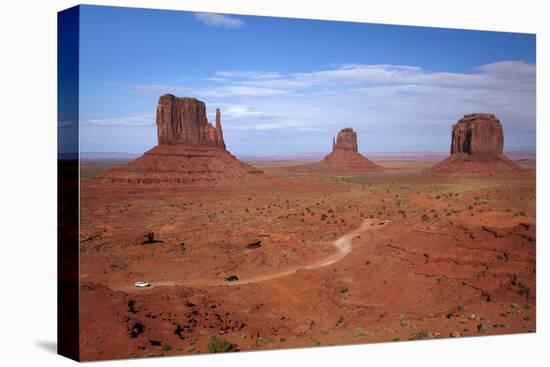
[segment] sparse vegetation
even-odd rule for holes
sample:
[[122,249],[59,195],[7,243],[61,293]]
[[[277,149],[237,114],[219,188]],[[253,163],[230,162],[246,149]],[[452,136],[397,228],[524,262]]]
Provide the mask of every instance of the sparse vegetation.
[[224,338],[220,338],[216,336],[211,336],[208,341],[208,353],[221,353],[232,352],[236,351],[236,349],[234,345],[225,339]]
[[411,335],[410,340],[419,340],[424,339],[430,337],[430,335],[429,331],[425,330],[421,330]]

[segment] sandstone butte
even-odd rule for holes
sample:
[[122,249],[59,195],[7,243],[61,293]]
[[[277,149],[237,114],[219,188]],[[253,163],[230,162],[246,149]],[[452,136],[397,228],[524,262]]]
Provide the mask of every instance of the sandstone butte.
[[503,151],[504,141],[504,135],[502,125],[494,114],[481,113],[465,114],[452,128],[450,156],[433,167],[431,171],[443,176],[481,176],[514,175],[524,174],[525,170],[504,155]]
[[167,184],[209,186],[214,185],[240,185],[244,183],[251,184],[258,183],[268,178],[262,171],[240,161],[228,152],[224,141],[221,123],[221,109],[216,109],[215,127],[207,120],[205,103],[194,98],[186,97],[177,97],[167,94],[160,97],[156,112],[156,118],[158,145],[146,152],[140,157],[130,162],[124,167],[111,169],[103,176],[96,178],[102,182],[140,184]]
[[296,166],[293,170],[306,172],[329,173],[357,173],[378,172],[384,169],[365,157],[358,152],[357,133],[351,128],[343,128],[333,140],[333,145],[332,152],[323,158],[321,162],[306,165]]

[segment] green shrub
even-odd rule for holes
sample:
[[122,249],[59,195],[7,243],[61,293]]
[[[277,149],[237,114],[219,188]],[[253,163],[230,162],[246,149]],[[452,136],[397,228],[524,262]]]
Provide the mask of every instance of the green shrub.
[[219,353],[232,352],[236,351],[235,346],[231,343],[225,339],[216,337],[217,336],[211,336],[208,341],[208,352],[211,353]]
[[425,338],[430,337],[430,333],[426,330],[420,330],[420,331],[411,335],[410,340],[420,340]]

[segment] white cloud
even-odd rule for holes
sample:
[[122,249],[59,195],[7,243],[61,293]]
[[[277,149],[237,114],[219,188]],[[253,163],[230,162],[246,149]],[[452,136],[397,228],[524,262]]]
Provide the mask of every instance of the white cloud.
[[471,73],[445,72],[430,72],[418,67],[401,65],[379,65],[357,64],[344,65],[336,69],[293,74],[289,77],[295,80],[303,81],[311,85],[415,85],[474,88],[528,87],[535,84],[535,65],[519,61],[508,61],[483,65],[478,67]]
[[223,110],[224,118],[236,120],[241,119],[259,119],[263,120],[272,118],[276,115],[267,112],[254,110],[254,109],[248,106],[228,105]]
[[155,115],[151,114],[141,114],[135,115],[121,117],[105,118],[88,119],[83,121],[86,124],[100,126],[147,126],[155,124]]
[[252,87],[241,85],[232,85],[228,86],[213,88],[209,88],[199,89],[195,91],[198,96],[209,97],[270,97],[283,95],[288,93],[286,91],[281,89]]
[[413,77],[422,73],[422,69],[416,67],[396,65],[376,65],[354,64],[348,64],[336,69],[318,71],[314,72],[298,73],[292,75],[293,78],[312,84],[340,83],[351,84],[374,83],[387,83],[402,82],[407,79]]
[[303,122],[293,121],[280,121],[268,122],[263,122],[247,124],[242,124],[244,123],[226,125],[225,130],[246,131],[271,130],[298,131],[318,131],[321,129],[304,126]]
[[189,93],[193,90],[189,87],[183,86],[157,85],[138,85],[134,87],[134,88],[137,93],[142,94],[168,94],[168,93],[177,95]]
[[[334,134],[342,127],[351,126],[358,130],[361,149],[369,151],[424,150],[447,150],[450,139],[450,128],[464,113],[479,112],[495,113],[502,121],[506,132],[505,149],[515,149],[534,146],[535,116],[535,64],[518,61],[506,61],[479,66],[470,72],[432,72],[414,66],[349,64],[334,69],[297,73],[282,73],[276,78],[234,78],[224,81],[231,86],[253,86],[257,88],[272,88],[285,92],[267,98],[246,100],[250,107],[273,116],[269,121],[262,121],[251,116],[242,116],[226,128],[230,131],[270,131],[269,141],[292,139],[287,133],[291,131],[308,131],[326,136],[326,147],[330,144],[330,134]],[[234,97],[219,95],[218,99],[231,103],[235,101]]]
[[277,72],[245,71],[219,71],[213,74],[212,80],[238,85],[291,90],[291,89],[328,87],[332,88],[377,86],[386,85],[406,85],[435,86],[459,88],[532,88],[535,83],[536,68],[534,64],[518,61],[506,61],[478,66],[471,73],[448,72],[431,72],[415,66],[397,65],[346,64],[338,68],[318,71],[285,74]]
[[241,28],[245,26],[245,22],[240,19],[232,16],[214,13],[204,13],[194,13],[195,18],[210,27],[235,28]]
[[244,85],[231,85],[218,87],[198,88],[194,89],[189,87],[183,86],[157,85],[138,85],[133,88],[139,94],[151,95],[173,94],[178,96],[187,95],[204,98],[221,97],[270,97],[283,95],[289,93],[282,88],[275,88],[259,87]]
[[296,89],[306,88],[312,85],[304,81],[297,80],[281,79],[271,79],[269,80],[256,80],[244,81],[240,83],[243,85],[257,87],[261,87],[279,89],[287,90]]
[[[323,151],[330,148],[331,138],[340,128],[350,126],[358,131],[360,147],[363,151],[434,150],[447,151],[450,139],[450,128],[463,114],[474,112],[495,113],[505,126],[505,149],[534,148],[536,117],[535,119],[536,65],[520,61],[503,61],[479,66],[468,72],[435,72],[414,66],[395,65],[348,64],[329,69],[300,72],[287,72],[252,70],[230,71],[218,71],[205,80],[199,80],[201,87],[192,89],[184,86],[148,85],[135,87],[139,92],[158,95],[169,92],[194,96],[205,101],[210,114],[217,105],[222,108],[222,122],[227,135],[226,140],[238,147],[236,154],[259,149],[261,141],[272,151],[283,151],[288,145],[307,151]],[[120,119],[95,120],[95,124],[136,124],[140,120]],[[303,145],[298,141],[308,136]]]
[[232,78],[255,79],[272,79],[281,77],[281,73],[277,72],[273,72],[251,71],[218,71],[214,73],[214,77],[223,79]]

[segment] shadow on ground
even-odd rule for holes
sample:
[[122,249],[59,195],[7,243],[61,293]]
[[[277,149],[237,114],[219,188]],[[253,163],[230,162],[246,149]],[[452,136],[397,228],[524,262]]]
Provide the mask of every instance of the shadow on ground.
[[37,341],[36,343],[38,346],[51,353],[57,354],[57,342],[55,341]]

